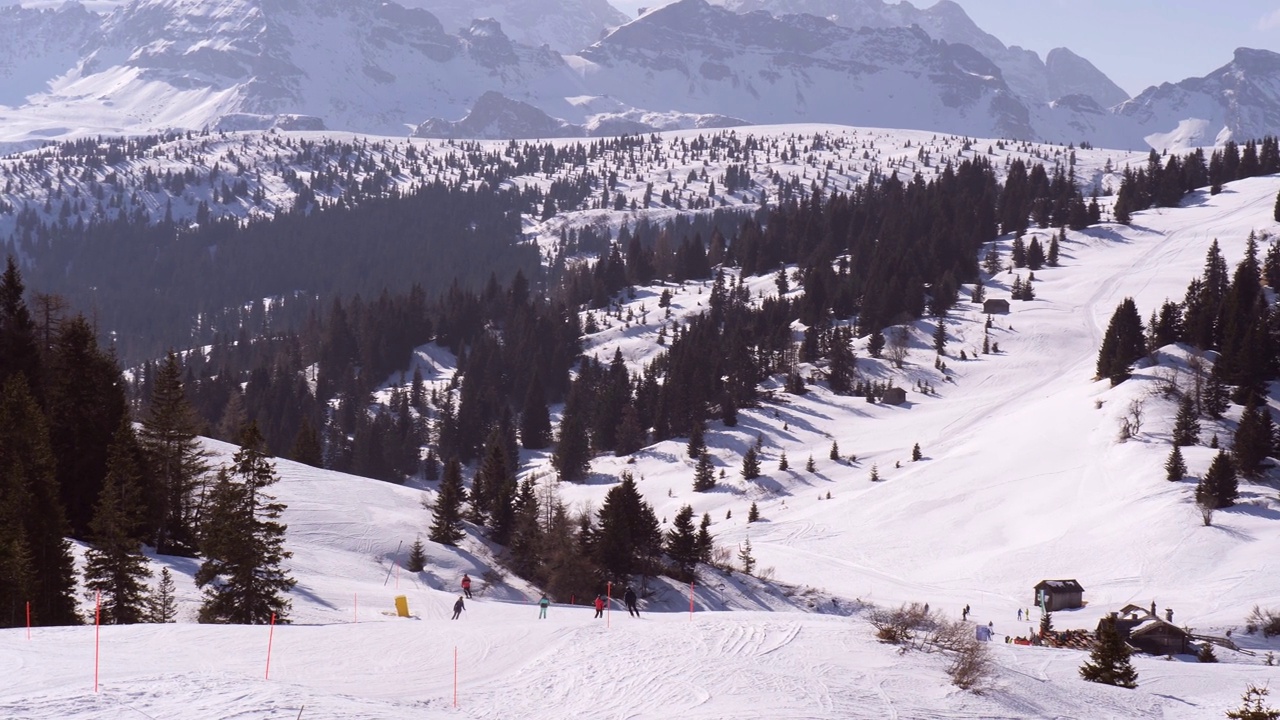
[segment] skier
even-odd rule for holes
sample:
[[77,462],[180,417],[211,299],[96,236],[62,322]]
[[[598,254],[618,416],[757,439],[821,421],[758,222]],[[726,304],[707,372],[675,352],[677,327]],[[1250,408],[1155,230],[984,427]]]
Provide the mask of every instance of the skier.
[[545,593],[541,597],[538,604],[540,609],[539,615],[539,619],[545,619],[547,615],[547,609],[551,603]]
[[458,619],[463,610],[465,609],[463,600],[463,596],[459,596],[459,597],[455,603],[453,609],[454,610],[452,618],[454,620]]
[[465,573],[461,581],[461,587],[467,600],[472,598],[471,589],[471,580],[468,574]]
[[603,597],[598,594],[594,600],[595,614],[594,618],[601,618],[603,615],[604,605],[605,605]]
[[628,610],[629,614],[635,617],[640,617],[637,604],[637,598],[635,593],[629,585],[624,592],[624,601]]
[[1021,621],[1023,617],[1023,611],[1020,607],[1017,611],[1017,617],[1018,621]]

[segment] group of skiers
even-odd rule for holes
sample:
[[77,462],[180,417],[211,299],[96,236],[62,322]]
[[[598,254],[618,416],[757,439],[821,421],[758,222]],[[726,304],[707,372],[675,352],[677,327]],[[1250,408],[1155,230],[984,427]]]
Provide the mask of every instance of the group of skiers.
[[[464,574],[460,584],[463,592],[454,603],[452,619],[457,620],[465,609],[464,599],[471,599],[471,579],[468,574]],[[634,617],[640,617],[637,595],[631,587],[627,586],[623,595],[623,599],[629,614]],[[544,592],[538,601],[539,613],[539,619],[545,619],[551,602]],[[606,600],[602,595],[598,594],[594,600],[595,618],[599,618],[603,616]]]

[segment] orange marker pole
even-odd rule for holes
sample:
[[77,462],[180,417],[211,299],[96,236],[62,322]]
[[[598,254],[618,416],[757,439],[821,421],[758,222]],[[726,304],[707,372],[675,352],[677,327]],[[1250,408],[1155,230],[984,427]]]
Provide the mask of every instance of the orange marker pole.
[[27,638],[29,642],[31,638],[31,616],[30,603],[28,600],[26,603],[26,618]]
[[95,594],[95,658],[94,681],[94,692],[98,694],[99,684],[99,663],[100,657],[99,653],[100,637],[100,630],[101,600],[100,591]]
[[269,674],[271,655],[273,640],[274,628],[276,617],[275,613],[272,613],[271,617],[269,635],[269,639],[264,679],[269,680]]

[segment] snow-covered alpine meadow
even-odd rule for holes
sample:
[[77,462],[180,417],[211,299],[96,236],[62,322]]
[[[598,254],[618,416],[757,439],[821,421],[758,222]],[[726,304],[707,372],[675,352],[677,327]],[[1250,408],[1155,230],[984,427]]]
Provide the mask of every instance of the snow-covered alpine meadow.
[[[935,367],[933,318],[914,322],[904,368],[868,356],[863,338],[857,345],[859,374],[906,389],[908,401],[899,407],[832,395],[818,382],[803,396],[785,394],[779,381],[761,407],[741,410],[736,428],[711,422],[705,440],[723,479],[709,494],[692,492],[693,464],[681,439],[652,445],[629,458],[597,457],[587,484],[555,486],[547,454],[524,452],[522,470],[575,508],[596,507],[625,470],[660,517],[668,523],[683,504],[712,517],[711,533],[732,559],[749,538],[759,578],[705,568],[693,591],[670,581],[652,579],[638,620],[616,602],[604,620],[583,606],[553,605],[546,620],[537,620],[537,589],[500,570],[491,547],[473,533],[455,549],[427,543],[427,569],[413,574],[402,568],[407,547],[429,527],[431,490],[352,477],[278,460],[276,493],[287,506],[293,624],[269,627],[195,625],[197,561],[158,557],[176,575],[181,601],[179,624],[119,627],[79,627],[0,630],[0,717],[35,718],[961,718],[1213,718],[1236,706],[1247,684],[1264,685],[1280,676],[1262,657],[1280,646],[1243,633],[1244,617],[1254,605],[1280,608],[1280,502],[1274,484],[1241,484],[1241,502],[1204,526],[1191,501],[1194,479],[1169,483],[1164,470],[1176,401],[1166,389],[1190,384],[1190,349],[1167,346],[1117,388],[1093,379],[1098,346],[1116,305],[1133,296],[1144,319],[1166,299],[1180,301],[1215,238],[1231,268],[1243,256],[1248,235],[1280,232],[1272,214],[1280,178],[1275,176],[1230,183],[1221,194],[1192,193],[1179,208],[1136,213],[1131,226],[1104,224],[1067,235],[1059,266],[1035,272],[1035,301],[1013,301],[1010,314],[992,316],[990,338],[999,351],[982,354],[986,314],[966,299],[948,316],[945,367]],[[1085,652],[1005,644],[1006,636],[1027,636],[1038,619],[1019,621],[1041,580],[1068,578],[1084,585],[1085,608],[1053,613],[1055,629],[1093,629],[1099,618],[1128,604],[1173,609],[1175,622],[1203,635],[1232,636],[1249,653],[1218,649],[1219,664],[1135,655],[1139,688],[1128,690],[1088,683],[1078,677]],[[995,629],[995,671],[980,695],[950,685],[945,654],[908,652],[877,642],[866,608],[920,602]],[[613,313],[595,311],[600,330],[586,338],[585,350],[607,364],[618,350],[634,371],[660,353],[659,328],[702,311],[710,294],[709,282],[637,288]],[[1213,433],[1226,445],[1241,409],[1235,406],[1221,423],[1202,422],[1201,446],[1184,449],[1192,477],[1205,472]],[[1102,166],[1145,162],[1145,156],[1081,149],[1082,182],[1119,184]],[[428,384],[448,382],[454,359],[437,346],[424,346],[406,364],[406,377],[417,364]],[[819,167],[848,184],[862,173],[802,155],[793,172],[821,184]],[[550,243],[562,222],[611,222],[603,211],[531,225],[528,236]],[[933,133],[893,134],[909,172]],[[459,621],[449,618],[463,572],[476,579],[476,595]],[[745,482],[739,474],[742,453],[760,443],[763,477]],[[1020,270],[987,279],[987,298],[1004,298]],[[742,279],[754,298],[777,293],[773,275]],[[1120,424],[1138,407],[1143,419],[1136,437],[1120,442]],[[892,172],[891,158],[867,151],[867,164]],[[623,178],[623,193],[639,195],[646,179]],[[394,599],[405,595],[412,617],[395,617]],[[657,303],[663,288],[672,292],[671,317]],[[672,161],[673,189],[690,172]],[[209,441],[222,462],[235,448]],[[867,129],[848,142],[862,156]],[[752,501],[760,508],[759,522],[746,522]],[[1007,262],[1011,237],[997,243]],[[1047,244],[1052,229],[1030,231]],[[842,459],[828,458],[834,440]]]

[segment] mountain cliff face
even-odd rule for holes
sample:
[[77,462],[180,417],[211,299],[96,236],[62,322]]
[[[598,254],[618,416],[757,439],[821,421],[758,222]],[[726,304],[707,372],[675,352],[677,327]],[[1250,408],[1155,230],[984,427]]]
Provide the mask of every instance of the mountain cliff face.
[[1060,54],[1056,64],[1041,60],[1035,52],[1015,46],[1010,47],[976,25],[961,6],[950,0],[941,0],[927,9],[920,9],[907,2],[888,3],[881,0],[718,0],[721,5],[739,12],[764,10],[776,15],[791,13],[806,13],[826,18],[839,25],[854,28],[866,27],[879,28],[920,26],[932,37],[943,41],[968,45],[982,54],[999,67],[1006,83],[1024,101],[1041,104],[1069,94],[1088,95],[1104,106],[1111,106],[1128,99],[1128,95],[1087,61],[1064,49],[1053,50],[1049,55]]
[[1271,51],[1242,48],[1236,50],[1232,62],[1202,78],[1192,78],[1149,88],[1117,109],[1120,115],[1135,122],[1153,145],[1181,147],[1219,142],[1232,138],[1242,141],[1280,132],[1280,54]]
[[447,31],[453,32],[470,27],[473,20],[489,18],[498,21],[510,38],[517,43],[537,47],[545,44],[555,51],[566,54],[575,52],[597,41],[613,28],[626,23],[631,19],[604,0],[482,0],[475,2],[468,0],[401,0],[401,5],[427,10],[439,19]]
[[561,96],[577,82],[557,52],[512,44],[496,23],[478,23],[457,35],[446,33],[438,20],[426,11],[370,0],[137,0],[104,16],[76,63],[44,74],[45,91],[33,97],[21,122],[30,134],[53,134],[89,123],[120,131],[219,126],[228,117],[236,127],[280,125],[280,117],[310,116],[306,125],[399,135],[435,113],[461,114],[488,88],[520,97]]
[[[601,95],[607,92],[635,107],[655,108],[662,106],[685,112],[714,112],[741,117],[756,123],[814,121],[925,129],[946,128],[948,132],[1024,136],[1031,132],[1026,108],[1014,97],[993,64],[970,47],[936,42],[919,29],[893,28],[853,30],[812,15],[787,15],[775,18],[764,12],[736,13],[700,0],[683,0],[645,15],[580,53],[577,67],[587,87]],[[682,48],[681,52],[654,52],[658,48]]]
[[13,6],[0,8],[0,106],[20,106],[31,95],[41,92],[52,78],[78,61],[83,47],[97,32],[101,17],[77,4],[67,4],[58,9],[39,10]]

